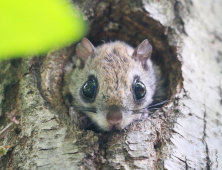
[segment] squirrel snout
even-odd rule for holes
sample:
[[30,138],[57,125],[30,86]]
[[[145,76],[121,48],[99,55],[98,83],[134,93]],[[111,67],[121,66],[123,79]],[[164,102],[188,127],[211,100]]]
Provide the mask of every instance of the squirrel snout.
[[113,124],[113,125],[116,124],[121,123],[122,119],[122,112],[120,111],[116,111],[112,112],[108,112],[107,116],[106,116],[108,123]]

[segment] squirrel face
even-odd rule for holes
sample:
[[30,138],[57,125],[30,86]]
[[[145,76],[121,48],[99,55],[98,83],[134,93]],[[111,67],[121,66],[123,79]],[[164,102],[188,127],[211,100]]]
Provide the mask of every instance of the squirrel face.
[[156,77],[154,72],[155,70],[151,60],[150,59],[152,51],[152,47],[147,40],[144,40],[135,50],[131,47],[123,42],[119,41],[107,43],[95,48],[88,39],[84,38],[76,47],[76,55],[74,58],[74,65],[71,67],[67,67],[68,75],[66,79],[68,90],[73,98],[72,104],[76,110],[80,111],[86,114],[100,129],[105,131],[120,130],[124,128],[135,120],[140,118],[140,117],[148,114],[147,106],[152,103],[156,87]]

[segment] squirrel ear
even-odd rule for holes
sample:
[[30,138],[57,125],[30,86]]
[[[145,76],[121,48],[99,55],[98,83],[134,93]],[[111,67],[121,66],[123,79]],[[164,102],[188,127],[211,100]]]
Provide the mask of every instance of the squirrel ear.
[[83,38],[81,42],[77,44],[76,49],[76,53],[78,57],[79,58],[83,60],[84,61],[86,61],[87,60],[89,56],[93,56],[93,58],[96,51],[95,48],[92,44],[87,38]]
[[147,69],[147,60],[150,59],[152,51],[152,47],[147,39],[145,39],[134,51],[132,57],[134,60],[139,61],[140,61],[142,65],[145,70]]

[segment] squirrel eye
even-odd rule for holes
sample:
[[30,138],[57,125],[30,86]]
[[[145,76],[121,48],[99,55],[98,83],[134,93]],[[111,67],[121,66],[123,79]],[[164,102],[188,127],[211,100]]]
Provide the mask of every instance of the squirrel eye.
[[141,82],[140,81],[136,81],[134,86],[134,90],[135,96],[137,100],[144,98],[146,94],[146,89],[145,85]]
[[89,80],[83,85],[82,92],[85,97],[91,99],[93,99],[94,95],[95,94],[97,85],[94,79],[91,79]]

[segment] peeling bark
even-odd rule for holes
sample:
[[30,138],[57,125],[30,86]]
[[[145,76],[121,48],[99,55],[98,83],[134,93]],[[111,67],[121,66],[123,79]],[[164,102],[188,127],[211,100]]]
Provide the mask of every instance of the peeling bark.
[[218,0],[205,2],[198,0],[180,1],[148,0],[132,1],[134,0],[108,1],[74,0],[75,7],[84,13],[84,19],[88,19],[91,25],[90,33],[87,37],[95,45],[102,44],[102,39],[106,41],[120,39],[135,47],[143,40],[147,38],[153,47],[152,60],[160,66],[168,84],[168,95],[169,103],[146,119],[135,122],[123,131],[102,134],[89,130],[80,129],[72,123],[68,115],[68,108],[63,100],[62,93],[64,65],[75,53],[75,44],[59,51],[52,52],[45,56],[0,62],[0,131],[10,123],[6,113],[16,109],[16,117],[20,122],[20,126],[12,129],[0,138],[0,146],[7,146],[13,142],[13,146],[9,148],[6,155],[0,157],[0,169],[111,169],[222,169],[222,149],[222,118],[222,81],[221,77],[222,71],[222,23],[221,19],[222,2]]

